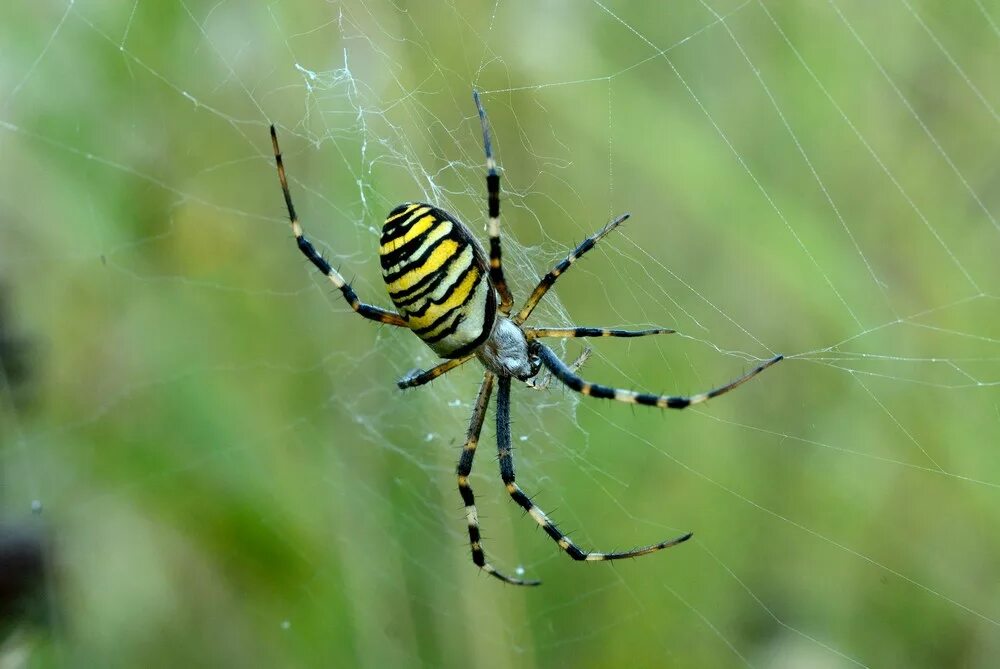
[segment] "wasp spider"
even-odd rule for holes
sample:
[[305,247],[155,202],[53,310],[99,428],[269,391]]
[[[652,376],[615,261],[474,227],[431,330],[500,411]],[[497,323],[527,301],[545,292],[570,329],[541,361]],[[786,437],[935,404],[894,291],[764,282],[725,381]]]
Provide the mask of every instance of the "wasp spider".
[[592,327],[544,328],[523,326],[529,316],[562,273],[629,217],[621,214],[585,240],[541,278],[521,309],[512,315],[513,298],[505,280],[501,258],[500,221],[500,178],[493,155],[486,114],[476,91],[473,95],[481,123],[486,157],[489,257],[466,225],[434,205],[416,202],[403,204],[391,211],[383,224],[379,254],[387,290],[397,312],[361,302],[349,283],[315,249],[304,235],[291,198],[274,125],[271,134],[278,175],[297,245],[306,258],[334,284],[354,311],[370,320],[411,330],[446,361],[427,371],[416,370],[398,381],[399,388],[419,387],[476,357],[485,369],[457,470],[458,487],[465,506],[472,560],[481,570],[511,585],[537,585],[539,581],[520,580],[501,573],[487,560],[482,545],[477,511],[469,477],[494,383],[498,386],[496,417],[500,476],[510,496],[574,561],[604,561],[636,557],[674,546],[691,538],[692,532],[669,540],[623,552],[586,551],[571,541],[516,483],[510,432],[510,394],[512,378],[527,383],[544,367],[563,384],[583,395],[663,408],[682,409],[729,392],[783,358],[775,356],[729,384],[692,396],[668,396],[618,389],[585,381],[540,340],[544,338],[607,337],[636,337],[675,332],[670,329],[623,330]]

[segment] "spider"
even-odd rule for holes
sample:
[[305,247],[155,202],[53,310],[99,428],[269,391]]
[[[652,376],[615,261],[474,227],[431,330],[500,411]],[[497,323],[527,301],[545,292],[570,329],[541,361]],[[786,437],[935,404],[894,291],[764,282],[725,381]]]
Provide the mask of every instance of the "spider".
[[383,225],[378,252],[388,293],[398,312],[361,302],[349,283],[316,250],[304,234],[293,205],[274,125],[270,130],[277,171],[293,233],[300,252],[338,288],[352,309],[366,319],[411,330],[445,361],[429,370],[413,370],[396,383],[402,389],[421,386],[476,358],[485,369],[457,469],[458,488],[465,507],[472,561],[482,570],[507,584],[531,586],[541,581],[516,579],[498,570],[487,559],[482,546],[477,509],[469,478],[491,394],[497,383],[496,428],[500,476],[510,497],[574,560],[596,562],[638,557],[688,541],[692,533],[620,553],[583,550],[561,531],[516,483],[510,431],[510,395],[512,378],[529,384],[543,366],[563,385],[586,396],[671,409],[683,409],[731,391],[783,358],[778,354],[732,382],[709,391],[689,396],[666,396],[613,388],[583,380],[574,369],[586,356],[569,366],[539,340],[544,338],[637,337],[676,332],[665,328],[633,330],[592,327],[524,327],[524,323],[555,282],[571,265],[630,217],[623,213],[581,243],[542,277],[520,310],[511,316],[514,300],[505,280],[501,257],[500,222],[500,178],[493,155],[487,117],[477,91],[472,92],[481,125],[486,159],[489,256],[466,225],[450,214],[430,204],[415,202],[401,204],[390,212]]

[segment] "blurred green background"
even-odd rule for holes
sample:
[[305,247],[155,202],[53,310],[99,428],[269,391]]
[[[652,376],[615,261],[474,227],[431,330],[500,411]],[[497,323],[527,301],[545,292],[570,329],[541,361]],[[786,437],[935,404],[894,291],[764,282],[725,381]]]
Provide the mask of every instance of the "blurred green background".
[[[1000,653],[1000,223],[1000,30],[996,0],[802,3],[717,0],[668,2],[123,2],[6,2],[0,13],[0,278],[6,310],[0,321],[0,510],[5,534],[40,532],[51,564],[31,614],[3,620],[0,666],[169,666],[687,667],[996,666]],[[471,88],[482,90],[504,176],[503,222],[508,276],[519,298],[572,245],[624,210],[634,218],[562,279],[535,324],[676,327],[679,336],[594,342],[587,378],[651,391],[691,393],[723,383],[778,351],[789,360],[701,410],[660,412],[515,387],[513,413],[518,479],[581,545],[604,550],[648,543],[691,530],[694,540],[664,553],[610,566],[572,563],[507,499],[497,475],[491,410],[473,477],[488,553],[497,566],[545,581],[536,589],[505,588],[472,566],[453,472],[480,376],[474,363],[418,391],[399,392],[394,379],[436,361],[415,336],[358,319],[298,255],[288,230],[267,137],[267,122],[278,124],[296,203],[308,233],[369,301],[388,306],[375,255],[381,220],[401,200],[433,200],[484,233],[483,156]],[[574,340],[557,349],[571,360],[583,346]]]

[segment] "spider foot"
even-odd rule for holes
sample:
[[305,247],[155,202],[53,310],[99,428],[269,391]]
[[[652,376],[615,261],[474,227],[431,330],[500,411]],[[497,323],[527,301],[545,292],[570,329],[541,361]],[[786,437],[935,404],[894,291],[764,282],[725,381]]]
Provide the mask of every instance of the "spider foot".
[[688,540],[694,535],[692,531],[678,537],[647,546],[636,548],[628,551],[603,553],[601,552],[585,552],[578,549],[575,551],[571,550],[576,547],[570,543],[570,547],[567,551],[573,559],[584,561],[607,561],[634,558],[645,555],[680,544]]
[[419,384],[414,382],[427,372],[419,368],[414,368],[406,373],[406,374],[397,381],[398,388],[405,389]]
[[510,577],[497,570],[488,563],[485,565],[481,566],[481,569],[492,576],[510,585],[523,586],[537,586],[542,584],[541,580],[527,580]]

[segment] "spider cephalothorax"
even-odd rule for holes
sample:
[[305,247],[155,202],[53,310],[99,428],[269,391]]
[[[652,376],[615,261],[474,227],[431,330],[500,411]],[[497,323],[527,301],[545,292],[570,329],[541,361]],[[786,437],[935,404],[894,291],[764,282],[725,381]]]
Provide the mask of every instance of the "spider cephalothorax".
[[511,377],[525,381],[535,376],[540,368],[541,362],[537,352],[533,352],[523,330],[508,318],[501,316],[497,321],[490,336],[476,351],[477,357],[488,370],[498,375]]
[[476,357],[485,369],[457,470],[459,490],[465,506],[473,563],[499,580],[518,585],[536,585],[540,582],[523,580],[504,575],[488,562],[482,547],[477,509],[469,477],[495,379],[498,387],[496,415],[498,455],[501,478],[511,498],[574,560],[602,561],[641,556],[681,543],[692,537],[691,532],[666,541],[623,552],[585,551],[574,544],[515,482],[510,429],[510,380],[528,381],[544,367],[564,385],[587,396],[678,410],[726,393],[782,359],[780,355],[769,358],[733,382],[693,396],[669,396],[612,388],[583,380],[539,338],[632,337],[674,333],[672,329],[625,330],[590,327],[546,328],[524,327],[524,323],[552,285],[569,266],[628,218],[627,214],[615,218],[581,244],[543,276],[520,310],[512,316],[513,299],[504,277],[501,257],[499,179],[494,160],[486,116],[478,95],[474,91],[486,152],[489,256],[468,228],[455,217],[432,205],[413,201],[393,208],[383,225],[379,253],[387,290],[397,312],[362,303],[348,283],[316,251],[304,235],[292,203],[274,126],[270,130],[278,174],[298,248],[340,291],[352,309],[367,319],[411,330],[446,361],[427,371],[415,370],[396,383],[401,389],[423,385]]

